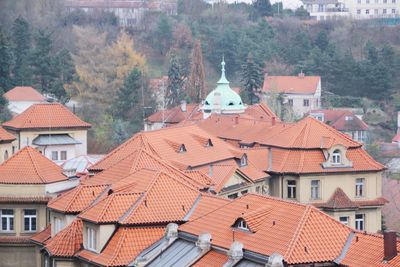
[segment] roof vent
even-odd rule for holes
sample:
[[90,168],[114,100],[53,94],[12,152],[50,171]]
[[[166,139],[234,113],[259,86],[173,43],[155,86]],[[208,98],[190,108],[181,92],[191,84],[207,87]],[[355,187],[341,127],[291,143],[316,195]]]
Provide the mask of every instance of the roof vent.
[[268,261],[266,265],[266,267],[283,267],[283,256],[278,253],[274,252],[269,256]]
[[211,234],[209,233],[203,233],[201,234],[200,234],[196,243],[196,246],[203,250],[209,250],[211,245]]
[[173,223],[169,223],[166,228],[165,235],[166,239],[177,238],[178,234],[178,224]]
[[231,244],[230,250],[228,251],[228,255],[231,260],[238,261],[243,258],[243,245],[241,242],[235,241]]

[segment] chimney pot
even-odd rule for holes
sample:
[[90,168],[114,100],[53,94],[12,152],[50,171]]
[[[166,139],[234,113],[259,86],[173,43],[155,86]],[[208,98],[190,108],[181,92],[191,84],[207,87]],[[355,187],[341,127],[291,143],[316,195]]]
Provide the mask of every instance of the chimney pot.
[[383,232],[384,250],[384,260],[387,261],[388,261],[397,256],[397,239],[396,232],[393,231]]

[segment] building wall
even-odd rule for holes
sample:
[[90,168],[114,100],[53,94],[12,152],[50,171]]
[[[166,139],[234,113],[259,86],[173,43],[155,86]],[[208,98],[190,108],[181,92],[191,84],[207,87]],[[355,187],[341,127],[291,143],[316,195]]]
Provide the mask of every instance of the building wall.
[[34,259],[36,258],[35,250],[35,246],[31,245],[26,245],[24,246],[0,246],[0,266],[3,267],[38,267],[37,263]]
[[364,214],[365,218],[365,231],[373,233],[377,232],[382,229],[381,228],[382,221],[381,216],[381,209],[379,208],[374,208],[370,209],[360,209],[356,211],[341,211],[327,212],[327,215],[328,214],[338,220],[339,220],[339,217],[344,216],[349,217],[349,222],[348,226],[355,228],[355,215],[358,214]]
[[63,226],[61,230],[60,228],[60,231],[72,223],[72,221],[77,217],[74,215],[65,214],[52,210],[50,210],[50,218],[51,230],[51,234],[52,238],[56,233],[55,232],[55,218],[57,218],[61,220]]
[[[385,4],[383,0],[343,0],[344,4],[348,8],[350,13],[353,18],[358,19],[366,19],[384,17],[394,17],[399,15],[400,1],[398,0],[391,0],[387,0]],[[394,9],[396,13],[392,13],[392,9]],[[386,14],[384,14],[384,9],[386,9]],[[369,14],[367,14],[366,10],[369,10]]]
[[22,113],[23,112],[31,106],[35,104],[44,103],[41,101],[9,101],[8,104],[8,109],[12,112],[18,114]]
[[106,225],[99,225],[91,223],[85,221],[83,227],[83,244],[86,250],[87,248],[88,250],[87,243],[87,227],[90,227],[96,230],[96,252],[99,253],[111,237],[115,229],[115,225],[114,224]]
[[[320,91],[313,94],[285,94],[284,97],[286,101],[292,100],[293,102],[292,108],[294,113],[297,117],[302,117],[307,113],[314,109],[319,109],[320,107],[321,100]],[[309,100],[309,104],[308,106],[304,106],[304,102],[305,100]]]
[[8,158],[10,158],[13,154],[13,148],[12,150],[13,144],[11,142],[9,143],[0,143],[0,164],[2,163],[6,160],[5,155],[7,150]]
[[26,185],[6,184],[0,184],[0,195],[3,196],[24,196],[41,195],[45,195],[45,185],[39,184],[41,185]]

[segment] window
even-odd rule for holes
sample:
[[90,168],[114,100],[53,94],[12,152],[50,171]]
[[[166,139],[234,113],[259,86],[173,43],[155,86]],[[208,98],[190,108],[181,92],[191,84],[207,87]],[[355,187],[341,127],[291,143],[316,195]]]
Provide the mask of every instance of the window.
[[14,156],[15,152],[16,147],[14,146],[12,146],[12,153]]
[[1,230],[4,231],[13,231],[14,229],[14,210],[10,209],[2,209],[1,211],[0,209],[1,225]]
[[236,224],[235,226],[239,229],[248,231],[249,229],[247,224],[243,219],[239,219]]
[[357,3],[360,4],[361,4],[361,0],[357,0]]
[[51,156],[52,160],[56,161],[57,159],[58,161],[58,151],[52,151],[52,155],[51,153],[52,157]]
[[309,106],[309,99],[304,99],[303,102],[303,106]]
[[392,9],[392,14],[395,14],[396,12],[396,10],[394,9]]
[[64,224],[63,220],[57,217],[54,217],[54,230],[55,234],[56,234],[63,229],[64,225]]
[[356,230],[363,231],[364,231],[365,227],[365,221],[364,216],[365,218],[364,214],[356,214],[355,217],[355,226]]
[[240,162],[240,166],[242,167],[247,166],[247,156],[245,155],[243,155]]
[[96,250],[96,233],[95,229],[94,229],[90,227],[86,227],[87,235],[87,248],[91,250]]
[[296,198],[296,181],[294,180],[288,180],[287,183],[287,198],[292,198],[292,199]]
[[396,3],[396,0],[392,0],[392,3]]
[[387,12],[387,10],[385,9],[383,9],[383,14],[386,14]]
[[366,9],[365,12],[365,14],[369,14],[369,9]]
[[187,151],[184,144],[182,144],[179,149],[178,151],[179,153],[183,153]]
[[359,8],[357,11],[357,14],[361,14],[361,10]]
[[360,197],[364,196],[364,190],[365,192],[364,187],[365,179],[363,178],[357,178],[356,181],[356,197]]
[[378,9],[375,9],[374,12],[375,15],[379,14],[378,13]]
[[347,216],[342,216],[338,218],[340,219],[339,220],[342,224],[347,225],[348,225],[349,221],[349,217]]
[[24,231],[26,231],[31,232],[36,231],[37,225],[37,217],[36,210],[34,209],[25,209],[24,212]]
[[289,106],[293,106],[293,99],[288,99],[288,102]]
[[60,159],[63,160],[67,160],[67,151],[61,151],[60,154]]
[[260,191],[261,187],[259,186],[257,186],[256,189],[256,193],[260,193],[261,189]]
[[379,0],[375,0],[375,4],[378,4],[379,2]]
[[320,180],[312,180],[311,183],[311,199],[319,199],[320,197]]
[[238,193],[236,193],[228,195],[229,200],[230,199],[234,199],[238,197]]
[[370,2],[370,0],[366,0],[366,4],[369,4]]
[[318,12],[323,12],[324,10],[324,5],[320,4],[318,6]]
[[9,156],[7,149],[4,154],[4,160],[7,160]]
[[241,195],[244,195],[248,193],[248,190],[243,190],[242,192],[241,190]]
[[337,149],[333,152],[332,157],[332,163],[335,164],[340,164],[341,162],[341,154],[340,150]]

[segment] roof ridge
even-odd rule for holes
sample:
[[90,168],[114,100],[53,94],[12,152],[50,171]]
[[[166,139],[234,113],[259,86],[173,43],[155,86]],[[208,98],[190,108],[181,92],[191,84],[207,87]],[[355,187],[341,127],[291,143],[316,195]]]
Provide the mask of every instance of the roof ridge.
[[43,183],[47,183],[47,182],[40,172],[36,162],[34,159],[32,154],[31,153],[30,148],[28,145],[26,150],[33,165],[35,171],[38,176]]
[[118,256],[118,253],[122,246],[125,240],[127,235],[127,231],[126,228],[122,228],[123,233],[122,236],[119,240],[115,250],[112,257],[108,263],[111,266],[113,266]]
[[301,219],[300,218],[300,222],[298,225],[294,233],[293,237],[290,242],[288,246],[288,248],[284,256],[285,259],[288,260],[293,252],[294,249],[301,232],[304,227],[305,224],[308,219],[311,212],[311,206],[306,206],[306,208]]

